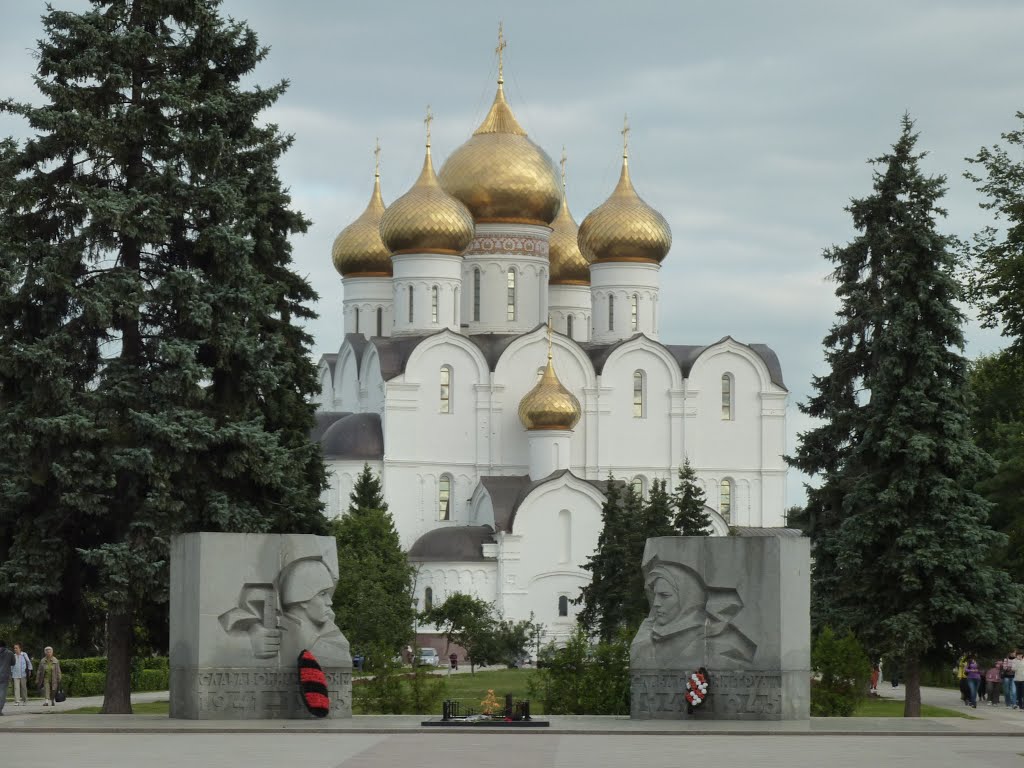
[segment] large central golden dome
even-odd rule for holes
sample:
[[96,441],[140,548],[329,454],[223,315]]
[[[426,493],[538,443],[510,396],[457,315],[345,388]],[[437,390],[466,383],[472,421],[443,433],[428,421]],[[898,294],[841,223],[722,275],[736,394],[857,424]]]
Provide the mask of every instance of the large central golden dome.
[[380,233],[383,241],[393,255],[408,253],[434,253],[458,255],[464,251],[474,236],[474,225],[472,217],[464,205],[441,188],[433,169],[428,135],[424,164],[421,174],[410,190],[387,208],[380,221]]
[[664,217],[640,198],[633,187],[629,174],[628,153],[624,151],[620,179],[611,196],[603,203],[586,216],[579,229],[578,240],[581,252],[591,264],[601,262],[661,262],[669,252],[672,240],[671,230]]
[[521,422],[527,430],[572,430],[581,418],[582,410],[578,399],[562,385],[555,373],[549,349],[547,365],[539,381],[534,388],[524,396],[519,405],[518,414]]
[[381,193],[379,171],[376,171],[373,191],[367,208],[358,218],[340,232],[333,243],[332,258],[336,270],[344,277],[362,276],[367,277],[392,276],[393,272],[390,252],[382,240],[379,229],[380,220],[385,212],[385,207]]
[[471,212],[476,222],[502,222],[547,225],[556,217],[561,200],[557,174],[549,156],[529,138],[517,121],[505,99],[502,79],[499,75],[497,94],[486,118],[470,139],[452,153],[441,169],[440,182],[446,191],[464,203]]

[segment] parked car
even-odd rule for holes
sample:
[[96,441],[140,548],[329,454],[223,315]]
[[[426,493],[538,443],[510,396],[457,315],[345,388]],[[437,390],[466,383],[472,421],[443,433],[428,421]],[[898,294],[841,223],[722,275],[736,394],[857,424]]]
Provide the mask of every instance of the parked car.
[[440,657],[436,649],[432,648],[421,648],[418,653],[417,660],[417,664],[438,667],[441,663]]

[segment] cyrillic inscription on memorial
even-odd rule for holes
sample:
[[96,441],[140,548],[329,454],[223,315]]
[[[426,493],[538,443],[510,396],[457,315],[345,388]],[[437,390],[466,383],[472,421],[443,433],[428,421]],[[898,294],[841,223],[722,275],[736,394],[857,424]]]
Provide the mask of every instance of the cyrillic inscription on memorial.
[[[294,672],[271,670],[226,670],[197,673],[195,677],[199,712],[208,714],[266,717],[284,716],[305,711],[300,697],[298,675]],[[332,712],[345,713],[350,711],[351,673],[325,670]]]
[[[747,671],[709,672],[709,693],[706,702],[695,712],[698,716],[723,715],[742,718],[745,714],[757,719],[771,718],[781,713],[782,695],[782,676],[780,671]],[[632,674],[631,686],[632,716],[647,718],[677,718],[686,714],[687,708],[684,696],[689,672],[669,673],[637,673]]]

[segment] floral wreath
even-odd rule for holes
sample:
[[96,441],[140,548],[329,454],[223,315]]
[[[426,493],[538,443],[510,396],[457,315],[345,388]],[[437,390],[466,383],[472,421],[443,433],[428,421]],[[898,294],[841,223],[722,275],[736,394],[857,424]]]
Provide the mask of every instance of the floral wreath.
[[692,714],[694,708],[701,705],[706,699],[708,694],[709,686],[706,669],[702,666],[698,671],[691,674],[687,680],[684,697],[687,704],[688,713]]

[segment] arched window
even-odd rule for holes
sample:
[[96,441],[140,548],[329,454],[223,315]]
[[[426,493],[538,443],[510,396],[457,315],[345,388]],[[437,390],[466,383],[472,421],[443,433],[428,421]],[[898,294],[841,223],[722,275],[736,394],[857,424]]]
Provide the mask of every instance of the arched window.
[[441,367],[440,372],[440,413],[447,414],[452,412],[451,405],[451,386],[452,370],[450,366],[446,365]]
[[638,330],[638,295],[634,293],[631,297],[631,328],[634,332]]
[[566,323],[567,335],[569,339],[574,339],[574,316],[570,314],[567,316]]
[[645,387],[644,374],[642,370],[636,370],[633,375],[633,418],[645,418],[645,414],[644,391]]
[[720,494],[719,513],[727,523],[730,522],[731,516],[732,494],[732,484],[730,480],[725,479],[720,482]]
[[431,587],[426,587],[424,595],[424,607],[425,611],[431,611],[433,607],[433,592]]
[[613,332],[614,328],[614,295],[609,295],[608,300],[608,330]]
[[376,311],[376,335],[379,337],[383,336],[382,332],[383,320],[383,309],[379,306]]
[[360,333],[360,311],[357,306],[354,311],[355,321],[355,333]]
[[431,320],[435,325],[438,321],[439,299],[439,290],[438,286],[433,286],[431,294]]
[[481,271],[479,267],[475,267],[473,271],[473,305],[472,316],[474,321],[480,321],[481,287]]
[[439,520],[446,521],[451,520],[451,509],[450,505],[451,493],[451,476],[444,475],[440,478],[439,485],[438,502]]
[[414,287],[410,285],[408,288],[408,322],[413,324],[413,311],[414,307],[413,296]]
[[722,420],[733,420],[733,379],[730,373],[724,373],[721,378],[721,399],[722,407],[721,416]]
[[568,597],[564,595],[558,597],[558,617],[568,617]]
[[637,498],[643,499],[645,495],[645,478],[642,476],[638,476],[631,482],[632,489]]
[[507,273],[507,321],[513,321],[516,319],[516,274],[514,269],[510,268]]

